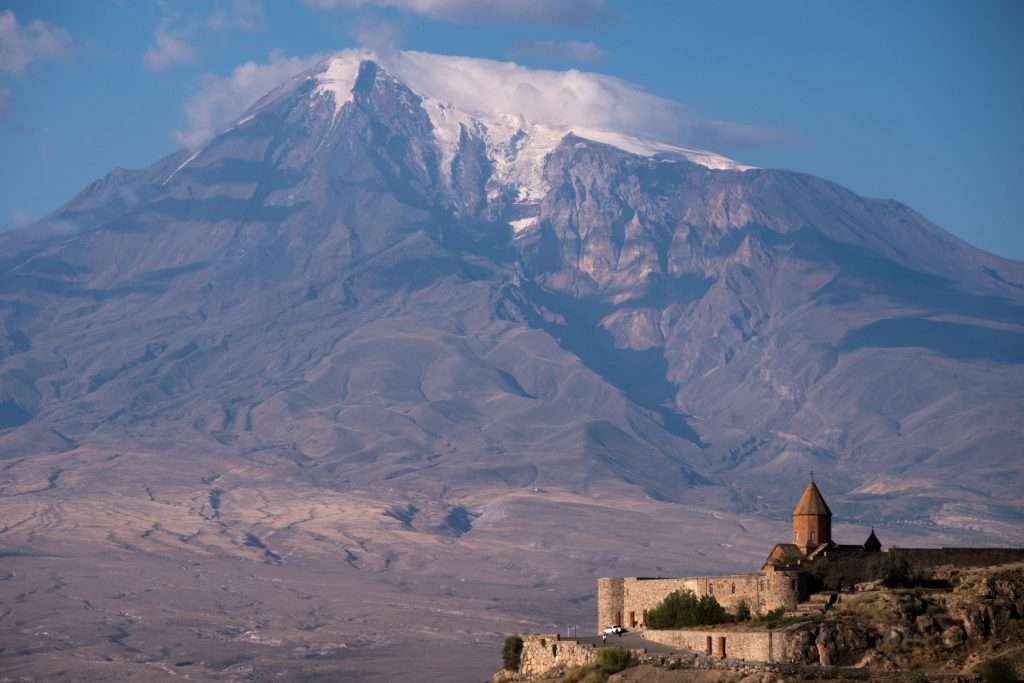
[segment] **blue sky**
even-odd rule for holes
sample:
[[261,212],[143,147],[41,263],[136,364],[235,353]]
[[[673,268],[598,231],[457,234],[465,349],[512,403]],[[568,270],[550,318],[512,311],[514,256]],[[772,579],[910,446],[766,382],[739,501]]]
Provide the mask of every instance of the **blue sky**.
[[0,226],[37,220],[114,167],[142,167],[170,152],[195,128],[211,95],[232,78],[245,80],[238,66],[251,61],[257,69],[359,44],[514,61],[533,67],[589,70],[616,76],[685,106],[697,122],[694,142],[747,163],[805,171],[837,181],[864,195],[897,198],[969,242],[1003,256],[1024,259],[1024,137],[1023,2],[999,2],[667,2],[595,0],[229,0],[202,2],[132,2],[128,0],[0,1]]

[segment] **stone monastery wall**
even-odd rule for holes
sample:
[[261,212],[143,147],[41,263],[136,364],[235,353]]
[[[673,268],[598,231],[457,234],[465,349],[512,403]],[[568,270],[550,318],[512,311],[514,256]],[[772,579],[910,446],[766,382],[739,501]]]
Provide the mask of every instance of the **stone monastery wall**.
[[1024,548],[906,548],[892,547],[888,552],[899,559],[907,561],[914,569],[926,569],[944,565],[953,565],[959,567],[974,567],[989,566],[1024,561]]
[[531,676],[540,676],[556,668],[566,668],[590,664],[596,658],[597,648],[593,645],[580,643],[570,639],[563,639],[554,634],[523,635],[523,648],[520,660],[519,673]]
[[858,552],[829,552],[800,564],[800,571],[827,573],[840,580],[843,586],[849,587],[858,582],[874,580],[883,564],[891,558],[907,563],[912,571],[925,571],[943,565],[962,567],[992,566],[1012,562],[1024,561],[1024,549],[1014,548],[893,548],[887,551],[874,553]]
[[787,633],[783,631],[741,631],[729,630],[673,629],[671,630],[649,630],[644,632],[644,639],[675,648],[681,648],[714,656],[761,662],[774,662],[783,660],[787,645]]
[[598,580],[598,632],[606,626],[618,624],[629,629],[645,626],[646,612],[654,608],[670,594],[680,589],[689,590],[699,597],[711,594],[726,610],[733,611],[744,601],[753,613],[762,614],[778,607],[793,609],[798,603],[802,588],[798,572],[775,571],[762,574],[672,578],[602,578]]

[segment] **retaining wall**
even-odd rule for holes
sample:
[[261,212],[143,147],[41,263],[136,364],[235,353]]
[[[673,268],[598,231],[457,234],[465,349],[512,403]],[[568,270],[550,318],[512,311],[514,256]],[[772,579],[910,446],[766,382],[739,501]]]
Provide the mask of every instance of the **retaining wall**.
[[648,629],[642,634],[645,639],[671,647],[685,649],[718,657],[761,662],[774,662],[783,658],[785,647],[785,631],[745,631],[684,629],[658,630]]

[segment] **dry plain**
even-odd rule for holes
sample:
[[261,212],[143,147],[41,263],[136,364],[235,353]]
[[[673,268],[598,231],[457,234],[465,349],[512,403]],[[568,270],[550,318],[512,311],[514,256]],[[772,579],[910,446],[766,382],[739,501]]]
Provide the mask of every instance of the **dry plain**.
[[[482,681],[497,667],[501,637],[512,631],[590,630],[594,625],[594,578],[601,575],[696,574],[751,570],[758,566],[771,542],[786,535],[786,522],[721,513],[699,507],[646,501],[613,489],[582,495],[547,489],[494,489],[457,501],[464,514],[451,518],[452,502],[422,498],[399,489],[341,490],[291,478],[269,460],[78,449],[67,453],[6,460],[0,470],[0,681],[135,681],[139,680],[288,681]],[[882,536],[889,542],[923,540],[911,532],[887,529]],[[862,528],[839,526],[838,536],[860,536]],[[939,544],[952,539],[931,533],[925,540]]]

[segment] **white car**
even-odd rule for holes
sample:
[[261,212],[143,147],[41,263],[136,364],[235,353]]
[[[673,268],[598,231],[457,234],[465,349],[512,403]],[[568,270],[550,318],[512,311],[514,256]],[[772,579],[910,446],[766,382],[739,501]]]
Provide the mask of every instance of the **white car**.
[[608,626],[602,630],[603,635],[620,635],[625,632],[625,629],[619,625],[611,625],[613,626]]

